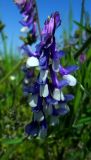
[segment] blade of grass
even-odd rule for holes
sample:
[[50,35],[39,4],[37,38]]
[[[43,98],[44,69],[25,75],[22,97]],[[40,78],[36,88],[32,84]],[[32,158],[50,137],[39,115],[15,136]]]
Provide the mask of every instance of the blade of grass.
[[90,36],[83,45],[79,50],[75,53],[74,58],[78,58],[79,55],[88,47],[91,42],[91,36]]
[[83,30],[84,30],[91,34],[91,29],[89,29],[85,26],[84,26],[80,23],[76,21],[72,21]]
[[20,60],[12,70],[8,73],[7,74],[4,78],[1,79],[0,84],[4,83],[12,73],[13,73],[25,62],[25,58],[21,60]]

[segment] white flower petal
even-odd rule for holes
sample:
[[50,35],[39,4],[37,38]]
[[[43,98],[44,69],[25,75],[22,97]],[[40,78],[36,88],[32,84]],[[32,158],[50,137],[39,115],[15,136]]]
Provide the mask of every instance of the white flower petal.
[[70,87],[71,86],[75,86],[77,82],[76,78],[73,76],[69,74],[68,75],[64,75],[63,78],[63,79],[67,80],[67,81]]
[[27,68],[39,66],[39,60],[35,57],[30,57],[27,59],[26,66]]
[[25,85],[26,84],[30,83],[29,82],[29,81],[26,77],[24,80]]
[[25,26],[26,27],[22,27],[20,31],[24,33],[27,33],[29,30],[29,28]]
[[40,85],[40,96],[43,97],[47,97],[49,93],[48,86],[48,84],[44,84],[46,85]]
[[64,101],[64,99],[65,99],[62,91],[60,92],[61,100]]
[[42,79],[43,83],[46,79],[48,75],[48,70],[41,70],[40,73],[40,78],[39,76],[40,82]]
[[51,116],[50,125],[53,126],[59,123],[59,118],[56,116]]
[[56,100],[60,101],[61,97],[60,90],[61,89],[55,88],[53,92],[53,98]]
[[34,112],[34,121],[43,121],[44,120],[44,116],[42,112],[40,111],[38,112]]
[[59,59],[54,61],[53,60],[52,67],[53,71],[58,72],[59,72],[59,66],[60,62]]
[[37,105],[38,99],[38,95],[32,95],[30,99],[29,105],[32,107],[36,107]]

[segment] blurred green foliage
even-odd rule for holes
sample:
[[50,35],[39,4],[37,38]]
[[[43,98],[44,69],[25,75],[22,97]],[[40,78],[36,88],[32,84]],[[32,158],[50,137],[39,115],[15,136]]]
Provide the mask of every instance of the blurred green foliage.
[[[11,47],[10,51],[6,51],[7,49],[7,44],[3,29],[0,33],[1,38],[3,46],[3,51],[0,51],[0,112],[1,110],[0,123],[1,127],[0,134],[0,141],[1,145],[0,150],[0,159],[3,160],[47,160],[91,160],[91,62],[91,41],[88,41],[88,39],[91,39],[91,27],[90,23],[86,23],[86,18],[85,21],[85,25],[83,22],[84,15],[81,12],[81,22],[74,22],[78,27],[73,36],[71,37],[72,22],[70,23],[69,30],[69,37],[66,31],[63,34],[63,46],[60,46],[59,42],[58,47],[65,50],[66,56],[61,62],[64,66],[70,64],[76,64],[79,66],[79,70],[76,72],[75,77],[77,78],[78,82],[77,86],[73,88],[75,89],[68,88],[69,92],[75,94],[75,99],[69,103],[70,108],[70,112],[67,116],[60,117],[60,124],[54,127],[50,127],[48,131],[48,136],[44,139],[26,137],[24,133],[24,127],[27,123],[31,121],[31,111],[26,99],[23,94],[22,89],[22,83],[24,75],[21,70],[22,63],[24,63],[24,59],[21,59],[13,53],[13,49]],[[86,56],[86,60],[84,63],[80,63],[79,56],[83,51]],[[69,15],[70,20],[72,20],[72,8],[70,8]],[[70,37],[75,39],[75,42],[70,43]],[[85,32],[86,39],[84,42],[83,32]],[[1,53],[3,52],[3,56]],[[83,13],[83,7],[82,10]]]

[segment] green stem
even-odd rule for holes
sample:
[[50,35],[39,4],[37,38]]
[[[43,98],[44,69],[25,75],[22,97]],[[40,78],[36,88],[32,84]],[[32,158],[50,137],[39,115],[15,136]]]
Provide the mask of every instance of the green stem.
[[3,46],[5,57],[7,57],[7,49],[6,38],[4,32],[2,30],[1,35]]
[[[81,6],[81,11],[80,24],[83,25],[84,19],[85,7],[85,0],[82,0],[82,6],[81,4],[82,8]],[[82,43],[82,35],[83,31],[81,29],[80,27],[80,31],[81,35],[79,40],[81,40],[79,42],[81,46]]]
[[36,0],[35,1],[36,10],[37,16],[37,20],[38,28],[40,37],[41,39],[41,30],[39,17],[37,4]]

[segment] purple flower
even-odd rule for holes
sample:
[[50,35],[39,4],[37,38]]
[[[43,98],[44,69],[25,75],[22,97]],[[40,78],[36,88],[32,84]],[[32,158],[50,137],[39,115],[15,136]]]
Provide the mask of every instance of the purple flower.
[[79,57],[79,61],[82,63],[84,63],[86,60],[86,55],[82,53]]
[[36,32],[36,17],[37,13],[36,15],[35,1],[31,0],[15,0],[15,2],[19,9],[21,14],[22,14],[22,18],[23,17],[21,21],[20,22],[23,27],[21,28],[21,32],[23,33],[27,33],[27,37],[21,37],[21,38],[24,42],[25,43],[29,44],[30,45],[35,42],[37,37]]
[[[78,69],[79,68],[75,65],[66,67],[63,67],[60,63],[60,59],[64,57],[65,55],[63,51],[58,51],[56,45],[55,37],[55,33],[56,29],[60,26],[61,22],[60,16],[58,12],[54,12],[45,22],[44,27],[42,30],[41,35],[41,39],[40,43],[36,46],[36,48],[35,52],[32,52],[30,46],[26,44],[22,46],[22,48],[27,55],[28,56],[24,70],[25,75],[23,88],[26,95],[28,95],[29,106],[30,106],[33,113],[33,117],[32,122],[27,125],[26,124],[25,130],[26,134],[30,135],[35,136],[45,137],[47,134],[48,126],[50,125],[54,126],[55,124],[59,123],[59,116],[63,116],[69,112],[69,105],[68,107],[67,102],[73,99],[75,97],[71,94],[64,94],[63,92],[63,88],[67,86],[71,86],[72,87],[76,85],[77,81],[76,78],[70,74]],[[50,119],[49,123],[48,119]]]
[[44,28],[42,30],[41,34],[42,38],[42,43],[46,44],[44,43],[46,43],[47,46],[47,42],[48,40],[48,44],[52,43],[52,39],[54,34],[55,34],[55,30],[58,29],[56,28],[60,26],[61,22],[60,16],[58,12],[53,13],[50,17],[47,17],[49,18],[45,21]]

